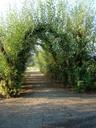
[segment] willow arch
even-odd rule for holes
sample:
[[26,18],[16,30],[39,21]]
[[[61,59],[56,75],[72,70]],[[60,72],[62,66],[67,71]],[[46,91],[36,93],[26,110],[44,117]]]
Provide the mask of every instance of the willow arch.
[[[34,49],[35,44],[36,45],[41,45],[42,48],[46,51],[52,55],[54,61],[47,65],[50,67],[48,67],[49,75],[64,82],[64,84],[69,85],[74,87],[75,86],[77,90],[79,90],[83,91],[87,89],[90,89],[95,88],[96,82],[96,81],[93,76],[95,72],[96,66],[95,62],[89,55],[89,51],[93,52],[92,51],[93,49],[89,50],[89,46],[94,46],[96,39],[96,32],[94,28],[94,24],[93,23],[95,15],[91,11],[86,9],[87,8],[82,5],[81,4],[77,7],[70,11],[63,1],[62,2],[58,0],[59,1],[58,8],[56,11],[57,6],[54,0],[50,0],[43,6],[41,6],[39,13],[37,13],[36,17],[33,21],[33,14],[32,10],[28,12],[27,16],[26,13],[28,10],[25,9],[23,16],[23,18],[19,18],[18,20],[18,16],[11,15],[9,20],[9,24],[7,27],[7,31],[5,27],[3,33],[1,30],[3,29],[0,29],[1,34],[0,51],[0,91],[3,95],[8,96],[14,96],[18,95],[20,87],[21,87],[22,83],[22,78],[26,67],[26,63],[30,55],[30,50]],[[3,34],[5,30],[6,30],[5,35],[4,34],[5,38],[4,40]],[[38,39],[42,40],[42,42],[37,42]],[[12,19],[13,17],[13,22],[11,25]],[[53,59],[49,57],[48,59]],[[47,7],[47,12],[46,10]],[[94,85],[92,86],[89,85]]]
[[[6,51],[2,42],[0,42],[0,51],[4,56],[9,67],[11,71],[7,80],[5,77],[5,76],[2,75],[4,74],[0,74],[0,80],[1,82],[4,81],[3,86],[2,85],[1,89],[3,93],[3,95],[10,97],[13,97],[18,95],[20,87],[20,85],[22,81],[23,74],[26,68],[26,63],[30,55],[30,49],[31,51],[35,44],[36,45],[39,45],[44,48],[44,45],[41,43],[37,43],[36,41],[38,38],[44,41],[47,41],[51,47],[50,40],[49,42],[47,35],[46,37],[46,33],[48,33],[53,34],[55,38],[59,37],[59,34],[56,33],[49,24],[39,24],[34,30],[33,32],[31,27],[30,26],[29,30],[26,31],[24,35],[23,40],[24,41],[22,50],[19,51],[17,59],[19,59],[16,61],[18,61],[17,63],[13,61],[11,57],[9,56],[8,55]],[[17,74],[14,74],[14,70],[17,70]],[[34,38],[34,41],[29,39],[33,38],[32,39]],[[26,45],[26,41],[28,40],[28,42]],[[32,44],[30,43],[31,40]],[[33,45],[33,46],[30,46],[32,45]],[[53,52],[52,54],[54,54]]]

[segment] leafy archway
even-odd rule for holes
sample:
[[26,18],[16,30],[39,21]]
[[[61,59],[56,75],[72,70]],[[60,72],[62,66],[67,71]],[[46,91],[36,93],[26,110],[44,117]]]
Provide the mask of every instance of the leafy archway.
[[[23,74],[26,68],[26,64],[28,59],[30,56],[30,51],[34,50],[35,46],[35,45],[39,45],[42,46],[43,49],[47,49],[45,47],[45,43],[43,44],[44,43],[39,43],[35,40],[38,40],[38,38],[42,40],[43,41],[47,41],[49,43],[50,47],[51,45],[46,34],[49,33],[55,35],[53,36],[57,36],[56,32],[53,31],[49,24],[38,24],[34,30],[33,31],[31,26],[24,34],[24,36],[22,40],[23,44],[22,42],[22,49],[19,51],[17,56],[15,60],[13,60],[15,59],[11,57],[13,56],[9,56],[5,49],[4,45],[1,41],[0,43],[1,47],[0,45],[1,58],[2,56],[1,61],[2,66],[4,66],[4,68],[0,75],[0,79],[1,83],[0,82],[1,87],[0,88],[2,90],[0,90],[3,95],[14,97],[14,96],[18,95],[20,87],[22,80]],[[17,47],[19,46],[18,44]],[[6,72],[3,72],[4,71]]]
[[[60,1],[56,2],[53,0],[49,0],[44,4],[40,3],[39,10],[35,15],[33,12],[34,11],[24,8],[19,18],[16,12],[10,14],[7,19],[7,23],[5,25],[1,25],[0,32],[1,30],[0,53],[0,91],[3,95],[8,96],[15,96],[19,94],[19,90],[22,84],[22,80],[23,74],[26,68],[26,64],[28,59],[30,55],[30,50],[34,50],[36,45],[40,45],[43,50],[43,61],[47,61],[45,66],[41,61],[41,65],[47,67],[43,70],[46,70],[47,75],[54,79],[61,81],[66,85],[75,87],[77,90],[81,91],[93,89],[96,89],[96,81],[94,77],[96,67],[95,60],[91,56],[96,49],[94,49],[96,44],[95,39],[95,22],[94,24],[95,13],[90,13],[94,10],[91,8],[86,10],[86,6],[80,3],[69,10],[69,5],[67,5],[65,1]],[[42,41],[38,41],[39,38]]]

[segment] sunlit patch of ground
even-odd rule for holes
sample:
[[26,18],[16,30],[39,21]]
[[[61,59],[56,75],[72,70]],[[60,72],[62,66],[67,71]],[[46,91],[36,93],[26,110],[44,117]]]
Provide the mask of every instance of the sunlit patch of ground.
[[26,72],[40,72],[40,69],[37,67],[27,67]]

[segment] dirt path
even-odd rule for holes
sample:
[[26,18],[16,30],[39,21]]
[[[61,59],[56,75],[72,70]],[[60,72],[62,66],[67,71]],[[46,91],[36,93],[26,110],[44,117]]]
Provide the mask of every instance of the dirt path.
[[[63,88],[56,88],[48,87],[46,83],[46,80],[42,74],[35,73],[35,76],[32,74],[26,78],[26,87],[27,85],[28,79],[32,80],[33,78],[33,81],[29,82],[29,87],[27,88],[26,89],[25,93],[20,96],[22,97],[10,99],[0,99],[0,128],[96,128],[96,94],[77,94],[74,92],[62,89]],[[31,85],[33,84],[34,86]]]

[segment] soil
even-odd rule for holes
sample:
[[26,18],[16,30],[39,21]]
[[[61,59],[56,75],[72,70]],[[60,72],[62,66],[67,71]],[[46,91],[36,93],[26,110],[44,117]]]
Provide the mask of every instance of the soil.
[[25,80],[25,85],[22,91],[20,96],[21,97],[8,99],[0,98],[0,128],[96,128],[96,94],[79,94],[75,92],[70,90],[57,87],[58,88],[53,87],[51,82],[48,82],[44,76],[44,75],[38,72],[36,73],[26,73]]

